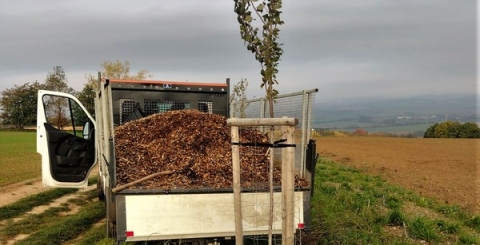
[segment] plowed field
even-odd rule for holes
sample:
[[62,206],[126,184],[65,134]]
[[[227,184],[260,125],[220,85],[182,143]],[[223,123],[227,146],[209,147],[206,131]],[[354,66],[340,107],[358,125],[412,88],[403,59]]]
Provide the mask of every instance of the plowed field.
[[348,166],[363,170],[367,173],[379,175],[392,183],[413,191],[418,194],[433,198],[444,203],[458,205],[472,212],[480,213],[480,159],[478,153],[480,149],[480,139],[434,139],[412,138],[368,137],[317,137],[317,152],[320,156],[332,159]]

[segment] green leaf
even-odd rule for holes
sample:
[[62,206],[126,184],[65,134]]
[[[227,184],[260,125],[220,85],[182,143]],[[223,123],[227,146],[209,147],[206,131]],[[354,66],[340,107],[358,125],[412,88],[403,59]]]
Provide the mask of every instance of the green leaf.
[[247,22],[251,22],[252,21],[252,17],[250,15],[246,15],[248,16],[245,16],[245,21]]
[[264,8],[264,5],[263,4],[259,4],[257,7],[257,11],[262,12]]

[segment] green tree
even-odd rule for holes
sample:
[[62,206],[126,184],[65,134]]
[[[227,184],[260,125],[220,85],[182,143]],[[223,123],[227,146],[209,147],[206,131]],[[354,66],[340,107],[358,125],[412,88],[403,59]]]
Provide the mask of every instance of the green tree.
[[[69,116],[70,111],[69,110],[68,100],[59,97],[51,96],[47,96],[42,100],[45,105],[45,112],[47,117],[47,121],[61,129],[71,123],[71,119]],[[72,88],[68,86],[68,81],[64,69],[60,66],[55,66],[52,72],[48,74],[44,84],[45,89],[48,90],[62,92],[71,94],[75,94],[75,92]]]
[[[100,72],[102,77],[118,79],[144,80],[153,76],[145,69],[140,70],[135,74],[130,74],[130,62],[126,60],[127,61],[122,62],[118,60],[114,61],[105,61],[100,64],[101,70]],[[96,75],[89,74],[85,76],[87,80],[82,91],[77,93],[77,97],[86,108],[91,115],[94,115],[94,107],[95,91],[98,85],[98,76]],[[78,118],[82,116],[81,114],[78,114]],[[77,115],[77,113],[74,114]]]
[[480,138],[480,129],[477,123],[471,122],[465,122],[461,127],[460,138]]
[[148,70],[144,69],[139,70],[136,74],[132,75],[131,73],[130,75],[130,63],[127,59],[123,62],[122,62],[118,60],[114,61],[105,61],[101,64],[102,70],[102,77],[121,79],[144,80],[152,77]]
[[[94,102],[95,94],[93,83],[86,83],[81,91],[76,94],[76,96],[80,101],[85,108],[90,114],[90,115],[94,116],[95,110]],[[88,121],[86,115],[81,108],[77,107],[75,107],[74,114],[74,118],[76,122],[86,122]]]
[[77,93],[77,97],[82,103],[85,106],[89,113],[93,115],[94,111],[94,102],[90,99],[95,97],[95,91],[94,87],[92,83],[86,83],[81,91]]
[[438,123],[436,123],[434,124],[427,129],[424,134],[424,138],[435,138],[435,130],[438,125]]
[[[276,76],[281,55],[283,54],[282,45],[278,42],[279,36],[279,26],[285,23],[280,18],[282,4],[282,0],[265,0],[261,1],[255,0],[234,0],[235,4],[234,10],[237,15],[237,19],[240,25],[240,34],[248,50],[254,54],[256,60],[260,63],[262,79],[261,88],[265,88],[267,98],[269,102],[269,109],[270,117],[274,117],[274,113],[273,106],[275,97],[278,95],[278,91],[273,88],[273,85],[278,83]],[[259,35],[259,28],[254,25],[262,26],[262,31]],[[254,14],[257,18],[253,18]]]
[[233,87],[230,102],[231,103],[235,103],[236,105],[236,110],[238,107],[238,110],[240,114],[240,118],[245,118],[246,116],[245,110],[248,105],[249,104],[245,101],[247,100],[246,90],[248,86],[248,82],[246,79],[242,79]]
[[428,128],[424,134],[424,138],[480,138],[480,128],[476,123],[472,122],[467,122],[463,124],[458,122],[450,121],[446,121],[441,123],[436,123]]
[[458,122],[450,121],[446,121],[437,125],[434,132],[435,138],[459,138],[460,134],[461,124]]
[[18,129],[23,129],[27,126],[36,125],[37,105],[37,91],[43,88],[41,84],[37,82],[31,83],[33,84],[27,83],[19,86],[15,85],[13,88],[7,89],[1,92],[0,105],[3,109],[3,111],[0,115],[0,117],[2,120],[2,124],[7,125],[14,125]]
[[[101,76],[106,78],[117,79],[141,80],[144,80],[152,77],[148,70],[144,69],[139,70],[136,74],[130,74],[130,63],[128,60],[122,61],[117,60],[115,61],[104,61],[100,64],[101,70]],[[93,85],[94,88],[96,88],[96,82],[98,79],[97,75],[90,74],[86,76],[87,80],[87,84],[89,83]]]
[[53,68],[53,72],[48,73],[47,77],[44,84],[45,89],[48,90],[74,94],[75,90],[68,86],[68,80],[65,73],[64,69],[60,66],[56,66]]

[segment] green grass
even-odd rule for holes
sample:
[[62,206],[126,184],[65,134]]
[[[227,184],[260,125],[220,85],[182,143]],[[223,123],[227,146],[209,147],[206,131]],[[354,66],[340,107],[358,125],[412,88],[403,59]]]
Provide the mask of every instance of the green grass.
[[416,239],[424,240],[428,242],[439,242],[440,240],[440,233],[438,228],[435,223],[431,220],[427,218],[423,217],[417,217],[410,222],[408,228],[409,235],[413,238]]
[[106,238],[106,227],[104,223],[103,225],[101,225],[93,226],[90,230],[86,231],[83,237],[77,244],[80,245],[90,245],[94,244],[99,245],[111,245],[115,244],[115,240]]
[[317,166],[314,195],[311,202],[312,210],[312,222],[314,233],[310,238],[312,244],[418,244],[425,241],[431,244],[480,244],[480,216],[461,210],[458,206],[438,204],[435,200],[425,198],[396,186],[389,184],[377,176],[372,176],[364,174],[355,169],[347,168],[338,163],[325,159],[321,159]]
[[66,241],[76,238],[80,234],[89,230],[92,226],[94,224],[105,217],[105,210],[103,202],[92,202],[82,207],[82,208],[79,212],[57,220],[57,221],[50,224],[46,227],[35,232],[26,238],[15,243],[15,245],[54,244],[61,244]]
[[[62,242],[77,238],[78,235],[87,231],[96,223],[100,220],[105,217],[104,203],[100,202],[96,198],[96,189],[87,192],[83,192],[57,207],[51,207],[40,213],[36,214],[31,214],[24,212],[18,214],[16,219],[8,219],[0,225],[0,244],[10,240],[14,237],[21,234],[30,234],[26,238],[15,243],[16,244],[62,244]],[[72,214],[67,213],[72,211],[72,207],[80,207],[79,211]],[[50,202],[59,197],[50,196]],[[11,204],[19,206],[22,201]]]
[[5,240],[9,239],[19,234],[26,234],[34,232],[43,228],[46,224],[51,223],[58,219],[59,213],[64,212],[70,211],[67,205],[63,205],[59,207],[52,207],[48,209],[42,213],[38,214],[30,214],[25,217],[17,222],[13,222],[12,220],[8,220],[5,226],[8,227],[3,230],[2,234]]
[[3,169],[0,173],[0,186],[18,182],[25,180],[36,178],[41,176],[41,164],[40,155],[36,151],[36,131],[0,131],[0,169]]

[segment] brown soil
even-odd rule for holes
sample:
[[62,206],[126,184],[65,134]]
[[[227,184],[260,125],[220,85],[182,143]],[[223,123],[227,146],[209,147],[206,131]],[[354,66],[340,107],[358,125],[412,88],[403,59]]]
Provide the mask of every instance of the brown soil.
[[[28,180],[4,186],[0,186],[0,207],[17,201],[22,198],[52,189],[53,187],[43,186],[41,178],[37,178]],[[89,176],[93,176],[98,175],[98,168],[96,165],[92,170]]]
[[41,178],[36,178],[38,179],[34,179],[20,182],[0,187],[0,207],[17,201],[22,198],[44,191],[48,190],[49,187],[43,187],[41,180]]
[[480,139],[434,139],[412,138],[366,137],[317,137],[317,152],[322,156],[340,162],[345,165],[363,170],[367,173],[381,176],[391,183],[396,184],[424,196],[434,198],[440,202],[448,204],[455,204],[473,212],[480,213],[480,159],[477,153],[480,149]]

